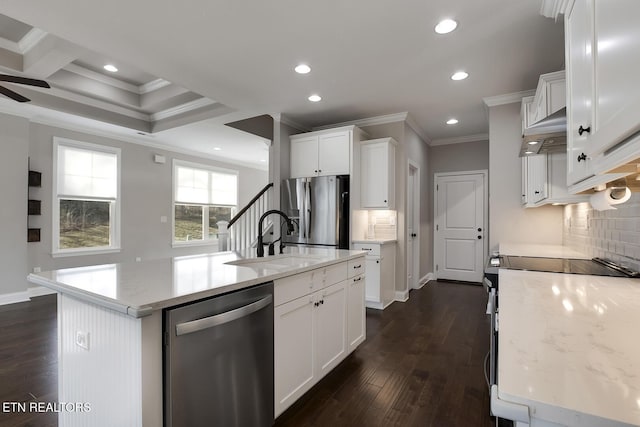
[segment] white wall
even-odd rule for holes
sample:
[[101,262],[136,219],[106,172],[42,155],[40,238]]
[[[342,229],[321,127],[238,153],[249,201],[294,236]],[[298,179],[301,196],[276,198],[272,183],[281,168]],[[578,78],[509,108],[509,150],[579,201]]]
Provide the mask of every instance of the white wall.
[[[26,291],[25,278],[28,273],[27,258],[27,197],[28,163],[28,142],[23,136],[27,134],[29,124],[26,119],[0,114],[0,127],[2,135],[0,142],[0,193],[2,197],[2,206],[0,210],[0,266],[2,273],[0,277],[0,304],[3,300],[2,294],[11,294]],[[15,296],[20,299],[25,297]]]
[[479,141],[435,146],[431,147],[430,163],[432,168],[432,173],[441,173],[476,170],[489,170],[489,141]]
[[563,208],[558,206],[547,206],[524,209],[521,205],[521,162],[518,156],[522,137],[522,132],[519,103],[514,103],[489,108],[490,129],[489,134],[489,230],[490,234],[489,251],[496,250],[500,242],[550,244],[562,245]]
[[[7,260],[0,285],[0,295],[12,292],[27,291],[26,275],[35,267],[40,267],[42,271],[73,266],[132,261],[137,257],[145,259],[185,255],[216,250],[216,245],[175,248],[171,248],[172,232],[171,226],[172,210],[172,159],[178,159],[235,170],[239,171],[239,202],[241,207],[256,194],[268,181],[267,171],[254,169],[204,158],[196,157],[60,128],[34,123],[0,114],[0,125],[5,133],[15,131],[16,135],[6,139],[11,147],[3,142],[2,149],[3,174],[11,172],[11,178],[3,179],[3,195],[9,195],[13,201],[8,207],[10,218],[2,222],[2,234],[14,236],[6,247],[0,246],[3,263]],[[56,258],[51,257],[53,140],[54,136],[121,148],[121,252],[113,254],[76,256]],[[38,190],[42,203],[42,216],[30,218],[32,225],[41,227],[41,242],[26,243],[26,203],[27,155],[31,161],[31,169],[42,172],[42,188]],[[166,164],[153,163],[153,154],[166,156]],[[169,219],[166,223],[159,222],[162,215]],[[3,208],[3,218],[7,209]]]

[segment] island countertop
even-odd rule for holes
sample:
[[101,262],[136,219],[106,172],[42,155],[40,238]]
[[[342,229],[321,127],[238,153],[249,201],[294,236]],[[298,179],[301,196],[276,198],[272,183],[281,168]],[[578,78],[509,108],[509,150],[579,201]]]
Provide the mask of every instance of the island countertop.
[[532,420],[551,422],[563,425],[587,427],[640,425],[640,342],[637,330],[640,323],[640,280],[597,276],[509,270],[500,269],[498,368],[498,397],[502,400],[528,406]]
[[27,279],[33,283],[73,296],[79,299],[125,313],[134,317],[143,317],[157,310],[229,292],[363,256],[365,252],[357,251],[317,248],[287,247],[284,254],[259,259],[260,264],[246,265],[241,264],[256,258],[255,250],[240,252],[222,252],[144,261],[69,268],[30,274]]

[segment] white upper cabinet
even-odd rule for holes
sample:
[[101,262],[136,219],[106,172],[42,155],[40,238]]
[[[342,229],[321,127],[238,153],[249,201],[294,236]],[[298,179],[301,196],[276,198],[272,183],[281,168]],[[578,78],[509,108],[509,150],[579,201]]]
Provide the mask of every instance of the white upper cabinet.
[[292,178],[337,175],[346,175],[350,173],[353,130],[326,130],[291,136],[291,160],[290,169]]
[[531,103],[529,114],[529,125],[533,124],[560,110],[566,106],[566,91],[565,70],[544,74],[540,76],[535,95]]
[[526,207],[536,207],[548,204],[556,204],[577,203],[587,201],[589,197],[588,195],[573,195],[569,193],[566,181],[567,154],[562,152],[556,153],[548,153],[530,156],[522,158],[522,204]]
[[609,181],[619,176],[607,173],[640,156],[640,142],[633,140],[633,150],[626,144],[624,156],[610,155],[640,129],[640,81],[637,77],[637,70],[640,63],[640,2],[636,0],[576,0],[568,6],[565,16],[565,33],[568,101],[567,146],[568,162],[567,178],[569,184],[581,184],[573,186],[572,191],[582,191],[596,184]]
[[593,0],[577,0],[565,16],[565,38],[567,73],[567,108],[567,184],[573,184],[594,174],[591,169],[591,160],[586,154],[593,119],[592,98],[594,92],[593,83]]
[[394,209],[395,203],[395,150],[396,142],[391,138],[383,138],[361,142],[360,150],[361,183],[360,208],[371,209]]

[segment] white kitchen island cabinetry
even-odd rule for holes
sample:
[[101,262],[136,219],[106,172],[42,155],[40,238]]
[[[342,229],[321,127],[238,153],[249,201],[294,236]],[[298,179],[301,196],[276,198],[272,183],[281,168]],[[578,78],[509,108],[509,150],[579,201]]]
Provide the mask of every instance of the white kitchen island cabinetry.
[[361,169],[361,192],[360,207],[364,209],[395,209],[395,150],[397,143],[393,138],[382,138],[373,140],[363,141],[360,147]]
[[[58,399],[62,402],[90,403],[90,412],[59,412],[58,425],[63,426],[163,426],[163,378],[164,374],[163,351],[169,331],[163,328],[163,310],[215,297],[273,281],[280,284],[273,296],[275,312],[284,315],[285,311],[297,319],[290,324],[291,340],[282,340],[282,323],[274,323],[274,333],[280,332],[275,348],[285,348],[288,344],[297,357],[287,369],[309,370],[322,372],[314,380],[334,367],[354,348],[346,336],[353,330],[357,334],[361,324],[349,326],[350,318],[361,318],[349,308],[353,307],[363,316],[364,296],[359,303],[351,292],[351,281],[365,276],[361,270],[355,278],[349,278],[350,263],[363,264],[365,258],[361,252],[344,250],[286,247],[285,254],[258,259],[254,250],[214,253],[144,261],[62,269],[29,275],[28,281],[58,291]],[[316,331],[304,328],[304,319],[317,324]],[[298,276],[308,278],[304,283],[285,279]],[[308,315],[316,308],[320,314]],[[322,366],[303,365],[302,361]],[[312,302],[322,302],[317,307]]]
[[380,241],[354,241],[354,250],[362,250],[367,252],[366,263],[366,282],[365,303],[367,307],[377,309],[384,309],[395,300],[395,276],[396,254],[396,240],[382,240]]
[[362,132],[359,128],[351,126],[311,132],[290,136],[291,145],[290,154],[290,178],[339,175],[347,175],[351,173],[353,144],[360,141]]
[[361,257],[351,261],[274,281],[274,298],[276,306],[274,310],[275,412],[276,418],[338,364],[364,340],[364,297],[358,285],[363,282],[364,275],[351,276],[349,267],[354,263],[362,265],[365,257]]
[[640,2],[633,0],[608,1],[604,0],[575,0],[569,4],[565,14],[565,38],[567,73],[567,122],[568,184],[573,185],[570,190],[575,193],[620,177],[610,172],[622,172],[617,168],[640,157],[640,143],[636,140],[632,155],[613,157],[607,162],[608,151],[630,138],[640,130],[640,117],[636,114],[640,107],[640,85],[636,71],[640,62],[638,54],[640,50],[640,28],[637,24],[640,17]]

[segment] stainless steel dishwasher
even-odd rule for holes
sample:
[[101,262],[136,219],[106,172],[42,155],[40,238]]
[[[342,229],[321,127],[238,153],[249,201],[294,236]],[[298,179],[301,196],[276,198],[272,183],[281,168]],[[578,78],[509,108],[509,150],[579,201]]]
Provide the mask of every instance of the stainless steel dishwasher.
[[164,314],[165,340],[164,358],[165,368],[164,387],[165,405],[164,424],[169,427],[228,426],[271,426],[274,421],[273,282],[165,310]]

